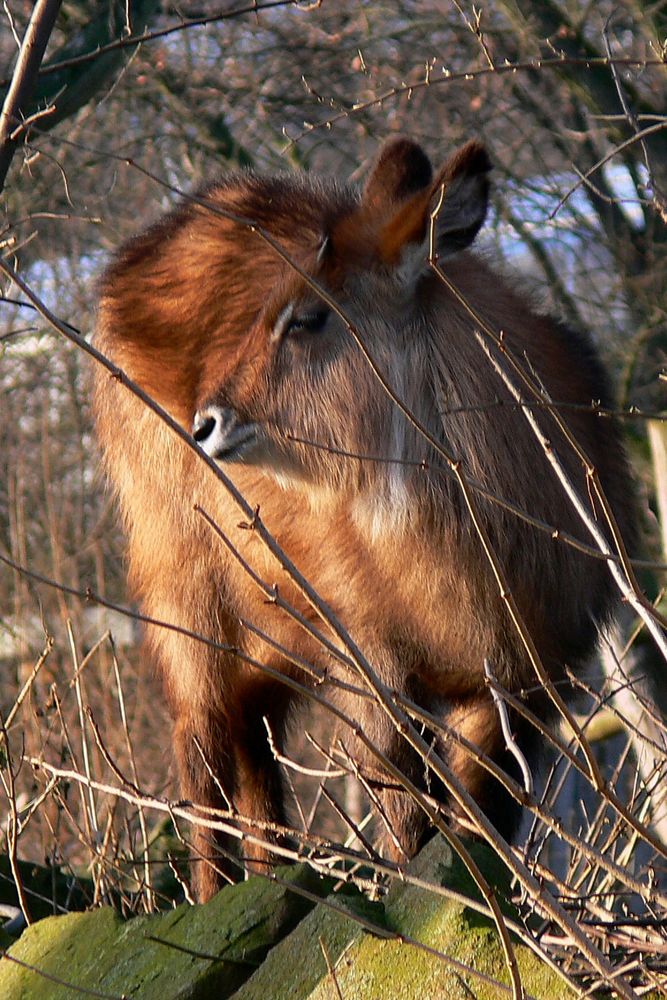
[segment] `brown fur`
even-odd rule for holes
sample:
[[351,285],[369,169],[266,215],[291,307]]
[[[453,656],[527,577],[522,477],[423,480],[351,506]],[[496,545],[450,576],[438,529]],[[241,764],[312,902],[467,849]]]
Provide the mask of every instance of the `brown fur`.
[[[479,348],[470,315],[426,265],[431,210],[441,200],[435,244],[448,278],[561,404],[608,401],[605,380],[589,341],[541,315],[481,260],[466,252],[486,214],[488,159],[479,143],[465,145],[431,180],[430,166],[419,146],[400,139],[384,147],[363,193],[303,176],[232,175],[200,194],[215,210],[187,202],[123,248],[103,279],[96,344],[189,430],[197,410],[222,414],[238,432],[255,434],[247,450],[224,465],[288,555],[338,615],[386,685],[417,700],[513,772],[483,678],[483,658],[491,660],[497,679],[547,719],[551,711],[507,613],[454,478],[441,459],[388,398],[342,320],[332,312],[321,330],[288,322],[324,307],[308,284],[239,216],[264,227],[337,301],[396,394],[474,481],[551,525],[585,539],[585,533],[530,430]],[[200,504],[255,571],[319,628],[321,623],[253,533],[239,527],[239,510],[202,462],[141,403],[100,370],[96,387],[97,424],[108,471],[118,492],[129,537],[130,576],[146,613],[228,645],[228,654],[155,626],[147,631],[176,721],[174,738],[183,794],[196,802],[224,807],[227,799],[241,815],[271,823],[285,821],[279,770],[267,742],[263,716],[280,744],[294,700],[286,687],[235,655],[236,649],[307,684],[306,675],[240,622],[243,618],[331,675],[354,681],[296,622],[270,603],[193,507]],[[480,515],[544,663],[553,679],[581,666],[595,644],[597,626],[609,616],[613,598],[606,568],[485,499],[478,499]],[[632,545],[633,508],[625,459],[614,422],[573,408],[562,410],[567,423],[597,468],[626,539]],[[508,836],[516,825],[516,809],[473,759],[451,741],[440,748],[460,779]],[[382,751],[422,786],[424,767],[383,713],[366,701],[348,700],[346,707]],[[405,854],[415,853],[428,830],[424,817],[407,796],[386,787],[380,794]],[[546,412],[539,418],[584,497],[586,485],[581,463]],[[197,869],[197,894],[206,899],[221,882],[215,870],[203,863]],[[195,834],[195,849],[205,856],[229,849],[231,842]],[[516,718],[516,729],[529,755],[540,744],[535,732]],[[340,453],[407,460],[413,464],[380,463]],[[256,864],[268,861],[266,851],[243,847]],[[369,757],[363,765],[383,785],[376,765]]]

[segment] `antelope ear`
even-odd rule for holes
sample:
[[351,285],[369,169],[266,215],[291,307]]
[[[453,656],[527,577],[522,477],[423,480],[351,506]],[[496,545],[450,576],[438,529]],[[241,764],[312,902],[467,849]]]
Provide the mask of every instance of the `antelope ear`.
[[377,250],[382,261],[393,266],[401,264],[404,254],[404,248],[422,242],[426,227],[426,209],[432,192],[433,172],[430,161],[420,146],[408,139],[397,138],[387,142],[380,152],[364,188],[361,206],[362,214],[372,223],[379,235]]
[[422,270],[428,252],[431,235],[431,225],[435,227],[435,249],[439,258],[447,257],[469,246],[484,222],[487,213],[489,185],[488,174],[493,167],[482,143],[472,140],[455,152],[446,162],[435,179],[428,187],[417,190],[400,205],[384,224],[381,230],[378,245],[379,256],[388,264],[400,267],[407,275]]
[[432,182],[433,172],[430,161],[420,146],[410,140],[399,137],[390,140],[384,144],[367,179],[362,196],[362,205],[366,211],[383,214],[412,198],[415,194],[429,188]]
[[489,189],[490,185],[488,175],[493,167],[485,147],[478,140],[471,140],[455,152],[446,162],[436,178],[433,188],[430,211],[434,218],[437,252],[441,258],[451,255],[471,245],[484,222],[487,214]]

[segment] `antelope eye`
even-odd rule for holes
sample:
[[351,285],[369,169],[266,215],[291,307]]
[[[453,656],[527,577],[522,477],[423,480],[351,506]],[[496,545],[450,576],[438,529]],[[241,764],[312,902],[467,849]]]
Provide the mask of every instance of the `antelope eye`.
[[329,309],[319,309],[311,312],[307,312],[302,314],[296,313],[290,318],[285,328],[285,334],[289,335],[305,333],[319,333],[324,329],[330,313]]

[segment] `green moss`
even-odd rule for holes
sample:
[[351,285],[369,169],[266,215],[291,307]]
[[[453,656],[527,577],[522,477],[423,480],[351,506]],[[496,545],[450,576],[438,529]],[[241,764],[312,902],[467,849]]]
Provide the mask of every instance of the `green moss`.
[[[437,892],[395,880],[383,907],[336,895],[317,907],[271,952],[260,969],[234,995],[233,1000],[333,1000],[341,994],[348,1000],[466,1000],[469,995],[481,1000],[498,1000],[507,994],[498,987],[511,981],[494,923],[476,911]],[[443,840],[436,837],[410,865],[410,874],[434,886],[446,885],[460,894],[481,898],[468,871]],[[516,945],[517,962],[527,992],[540,1000],[568,1000],[573,996],[558,975],[542,964],[526,946]],[[504,865],[485,846],[474,844],[470,849],[486,877],[496,888],[500,903],[507,912],[514,912],[509,899],[509,875]]]
[[0,996],[17,1000],[71,1000],[73,993],[70,984],[114,996],[139,997],[143,1000],[169,1000],[191,998],[225,1000],[256,970],[275,941],[291,931],[313,903],[288,887],[293,886],[315,893],[326,891],[330,887],[304,867],[295,867],[278,871],[285,885],[257,878],[224,890],[206,906],[180,906],[167,913],[124,921],[110,908],[46,919],[30,926],[8,954],[54,978],[49,980],[34,971],[7,960],[0,963]]
[[[312,896],[329,893],[333,885],[301,866],[278,870],[276,880],[257,878],[224,890],[206,906],[181,906],[162,914],[124,921],[110,908],[49,918],[32,925],[10,949],[9,956],[34,968],[27,968],[6,959],[0,963],[0,997],[10,1000],[71,1000],[76,986],[110,997],[145,1000],[336,1000],[341,994],[348,1000],[497,1000],[507,996],[510,977],[495,923],[458,899],[449,898],[435,890],[443,885],[468,897],[479,894],[464,866],[441,839],[435,838],[409,867],[410,873],[426,885],[420,887],[396,879],[383,903],[373,903],[350,888],[334,894],[313,908]],[[514,946],[522,982],[528,994],[538,1000],[570,1000],[576,994],[526,946],[517,942]],[[475,844],[470,849],[506,913],[512,913],[507,870],[487,848]]]
[[327,976],[328,964],[335,966],[354,944],[360,940],[369,924],[377,926],[380,931],[384,928],[384,913],[381,904],[373,903],[358,895],[335,894],[325,903],[318,905],[298,926],[294,931],[271,951],[263,965],[234,995],[234,1000],[295,1000],[310,996],[320,982]]
[[[341,994],[348,1000],[385,1000],[461,1000],[470,995],[479,1000],[497,1000],[504,995],[498,984],[509,985],[509,976],[496,933],[490,928],[471,928],[463,915],[450,912],[436,932],[433,926],[429,941],[422,939],[419,944],[430,944],[441,956],[407,941],[383,940],[368,934],[362,935],[340,958],[332,972],[326,972],[311,994],[294,993],[312,1000],[330,1000],[337,996],[333,981],[334,975]],[[517,956],[522,980],[528,993],[540,1000],[574,1000],[575,995],[566,988],[561,979],[538,961],[524,946],[517,946]]]

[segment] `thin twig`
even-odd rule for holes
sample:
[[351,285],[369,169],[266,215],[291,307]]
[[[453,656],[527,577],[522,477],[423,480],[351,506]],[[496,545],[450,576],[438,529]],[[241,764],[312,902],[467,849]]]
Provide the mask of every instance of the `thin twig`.
[[323,936],[319,935],[318,940],[320,947],[322,953],[327,967],[328,973],[334,985],[334,986],[338,1000],[344,1000],[343,994],[342,992],[336,976],[334,967],[329,956],[327,948]]
[[[176,23],[163,28],[152,29],[141,33],[127,35],[87,52],[41,66],[38,72],[40,78],[84,65],[112,52],[135,47],[195,28],[203,27],[249,14],[255,14],[281,7],[298,6],[301,10],[305,9],[301,0],[267,0],[263,4],[254,0],[250,4],[231,10],[196,18],[182,18]],[[0,79],[0,88],[6,86],[8,81]]]
[[[477,69],[471,68],[454,72],[443,67],[441,76],[436,77],[428,70],[418,79],[411,83],[402,83],[366,100],[356,102],[345,109],[314,124],[308,124],[295,136],[287,136],[290,145],[294,145],[307,135],[320,130],[330,131],[338,122],[382,105],[387,102],[432,86],[447,86],[462,82],[470,83],[488,76],[499,76],[547,71],[560,72],[564,67],[590,69],[609,68],[610,60],[606,57],[575,57],[560,55],[554,57],[544,58],[540,57],[516,62],[506,61]],[[652,67],[664,67],[664,59],[643,59],[615,57],[612,62],[619,67],[642,69]]]
[[[125,699],[121,682],[120,671],[113,638],[110,633],[108,637],[111,649],[117,696],[125,740],[128,752],[134,786],[139,787],[139,781],[133,744],[130,733],[125,704]],[[138,816],[142,840],[144,860],[144,879],[146,890],[146,903],[148,912],[152,912],[155,905],[155,899],[153,890],[150,864],[148,832],[143,808],[138,806]]]
[[8,961],[36,974],[38,976],[46,980],[64,988],[71,992],[85,996],[97,998],[100,1000],[127,1000],[126,995],[112,994],[91,989],[57,977],[45,971],[10,954],[4,950],[0,950],[0,959]]
[[[490,688],[493,702],[498,712],[507,749],[512,754],[519,765],[524,780],[524,790],[527,794],[532,796],[534,788],[532,773],[524,755],[513,736],[509,717],[505,703],[496,687],[491,684]],[[485,676],[488,680],[495,681],[489,660],[485,658],[484,663],[484,670]]]
[[10,811],[7,834],[9,863],[20,907],[27,925],[32,923],[31,913],[27,901],[18,859],[18,850],[19,822],[15,783],[11,750],[4,720],[0,714],[0,734],[3,740],[7,774],[6,791]]

